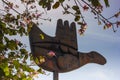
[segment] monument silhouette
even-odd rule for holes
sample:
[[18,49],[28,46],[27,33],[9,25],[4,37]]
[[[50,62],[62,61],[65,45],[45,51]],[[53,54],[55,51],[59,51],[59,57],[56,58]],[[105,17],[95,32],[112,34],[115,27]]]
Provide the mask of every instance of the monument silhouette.
[[[32,54],[35,60],[37,58],[39,60],[41,55],[42,56],[43,56],[45,60],[43,63],[37,63],[37,65],[48,71],[54,72],[54,80],[58,80],[58,75],[56,74],[61,73],[67,72],[80,68],[82,66],[87,64],[88,63],[96,63],[102,65],[104,65],[106,62],[106,60],[102,55],[95,51],[92,51],[84,53],[79,51],[78,50],[77,40],[76,27],[75,23],[73,21],[69,26],[69,22],[67,20],[63,22],[62,18],[61,20],[60,18],[57,22],[56,32],[54,37],[49,36],[46,34],[41,30],[37,27],[37,25],[33,23],[33,25],[29,33],[29,37],[31,49]],[[86,46],[87,47],[90,45]]]

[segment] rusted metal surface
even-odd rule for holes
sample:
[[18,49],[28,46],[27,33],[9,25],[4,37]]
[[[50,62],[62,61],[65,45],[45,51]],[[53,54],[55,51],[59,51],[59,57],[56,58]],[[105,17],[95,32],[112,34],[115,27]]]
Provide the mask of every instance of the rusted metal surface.
[[98,53],[94,51],[89,52],[87,53],[83,53],[78,51],[77,39],[76,30],[76,26],[74,22],[72,22],[69,26],[69,22],[68,21],[64,21],[64,24],[63,22],[60,18],[57,22],[56,35],[55,37],[51,37],[46,34],[42,31],[34,24],[33,25],[29,34],[30,44],[32,53],[34,57],[40,59],[39,57],[42,56],[44,57],[45,61],[46,62],[38,63],[37,62],[38,66],[39,66],[46,70],[53,72],[61,73],[71,71],[80,67],[88,63],[95,63],[100,64],[102,65],[106,63],[106,59],[101,55]]
[[53,74],[53,80],[60,80],[58,79],[59,77],[59,73],[56,71],[54,71]]

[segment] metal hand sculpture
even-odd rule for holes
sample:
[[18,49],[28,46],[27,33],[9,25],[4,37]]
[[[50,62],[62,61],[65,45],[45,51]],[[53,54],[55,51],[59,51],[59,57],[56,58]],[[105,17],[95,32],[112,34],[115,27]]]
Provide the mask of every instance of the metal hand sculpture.
[[74,22],[69,26],[69,25],[68,21],[64,21],[64,24],[63,22],[60,18],[57,22],[56,36],[55,37],[51,37],[47,35],[43,32],[34,24],[33,25],[29,34],[30,44],[32,53],[34,57],[39,59],[40,56],[44,56],[45,60],[45,62],[41,63],[37,63],[38,65],[39,66],[46,70],[53,72],[60,72],[58,73],[67,72],[76,69],[88,63],[95,63],[100,64],[102,65],[106,63],[106,59],[101,55],[98,53],[94,51],[87,53],[78,52],[77,39],[76,30],[76,26]]

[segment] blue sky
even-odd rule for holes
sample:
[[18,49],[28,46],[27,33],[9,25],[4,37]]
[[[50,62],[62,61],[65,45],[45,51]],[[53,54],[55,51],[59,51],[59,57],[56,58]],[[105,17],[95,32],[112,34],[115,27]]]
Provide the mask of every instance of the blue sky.
[[[119,70],[120,66],[119,62],[120,60],[120,33],[120,29],[115,33],[111,30],[113,29],[103,30],[103,25],[99,26],[97,25],[97,21],[95,20],[94,19],[90,13],[82,12],[85,14],[88,25],[88,28],[85,34],[85,36],[79,36],[79,33],[78,36],[78,41],[79,51],[87,52],[92,51],[96,51],[100,53],[107,59],[107,63],[106,64],[102,66],[97,64],[88,64],[74,71],[69,72],[65,73],[61,73],[59,76],[59,80],[119,80],[120,68]],[[52,17],[52,22],[45,22],[45,24],[41,25],[40,28],[45,32],[51,36],[54,36],[55,32],[57,19],[62,18],[64,20],[69,20],[70,22],[74,21],[72,19],[73,17],[69,15],[63,16],[59,9],[54,12],[48,12],[48,15],[45,17],[49,16]],[[115,13],[120,9],[119,0],[109,0],[111,5],[111,7],[104,10],[104,12],[102,13],[105,17],[109,17]],[[40,74],[38,78],[35,78],[35,80],[53,80],[52,73],[50,72],[46,72],[47,75],[44,75]],[[120,18],[119,19],[120,21]]]

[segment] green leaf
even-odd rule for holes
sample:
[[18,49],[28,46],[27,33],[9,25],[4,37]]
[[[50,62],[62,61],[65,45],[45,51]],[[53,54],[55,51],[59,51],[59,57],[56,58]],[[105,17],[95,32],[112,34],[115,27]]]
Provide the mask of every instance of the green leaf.
[[21,54],[28,54],[28,51],[25,49],[20,49]]
[[13,58],[15,54],[15,52],[11,52],[8,54],[9,58],[12,57]]
[[22,78],[22,80],[28,80],[26,78]]
[[36,64],[39,64],[39,60],[40,59],[36,58],[34,60]]
[[18,49],[16,42],[13,40],[9,41],[8,41],[6,46],[8,46],[6,47],[12,50],[14,50]]
[[109,5],[109,1],[108,0],[104,0],[106,7],[107,7],[111,6]]
[[8,66],[5,66],[4,69],[5,75],[8,76],[9,74],[9,70]]
[[80,10],[77,10],[75,14],[77,15],[81,14]]
[[33,61],[33,57],[31,52],[30,54],[29,52],[30,60]]
[[59,0],[60,3],[62,3],[66,0]]
[[17,15],[17,19],[20,19],[20,15]]
[[40,0],[39,3],[40,6],[42,6],[42,8],[46,8],[46,0]]
[[78,23],[76,24],[83,25],[83,23],[81,22],[76,22]]
[[77,6],[73,6],[72,9],[76,11],[80,8]]
[[24,27],[20,26],[19,32],[21,37],[22,36],[24,36],[22,35],[26,32]]
[[3,51],[5,49],[5,45],[2,43],[0,43],[0,51]]
[[20,64],[18,60],[14,60],[13,63],[14,64],[16,69],[18,69],[20,66]]
[[81,20],[80,19],[80,16],[76,16],[74,20],[77,21]]
[[33,72],[35,70],[31,68],[27,65],[25,65],[21,64],[21,68],[25,71],[29,72]]
[[34,80],[30,77],[28,77],[27,80]]
[[21,80],[33,80],[33,78],[29,77],[26,78],[26,77]]
[[1,21],[0,22],[0,27],[4,27],[5,29],[6,25],[6,24]]
[[42,71],[42,69],[41,68],[36,71],[41,73]]
[[32,23],[31,23],[27,25],[27,32],[29,33],[30,32],[33,25]]
[[8,27],[7,34],[8,34],[12,36],[12,35],[16,35],[17,34],[16,30],[12,29],[9,29]]
[[43,34],[38,35],[41,37],[39,38],[43,40],[45,38]]
[[92,5],[95,7],[100,6],[101,5],[99,1],[100,0],[91,0]]
[[28,55],[26,54],[24,58],[24,60],[27,60],[28,59]]
[[60,3],[58,2],[57,2],[53,5],[53,9],[55,9],[59,7]]
[[5,41],[8,42],[10,40],[6,37],[4,37]]
[[0,67],[3,71],[6,77],[7,76],[8,76],[10,72],[9,69],[7,61],[6,63],[4,63],[0,64]]
[[3,76],[5,76],[5,74],[2,68],[0,68],[0,77]]

